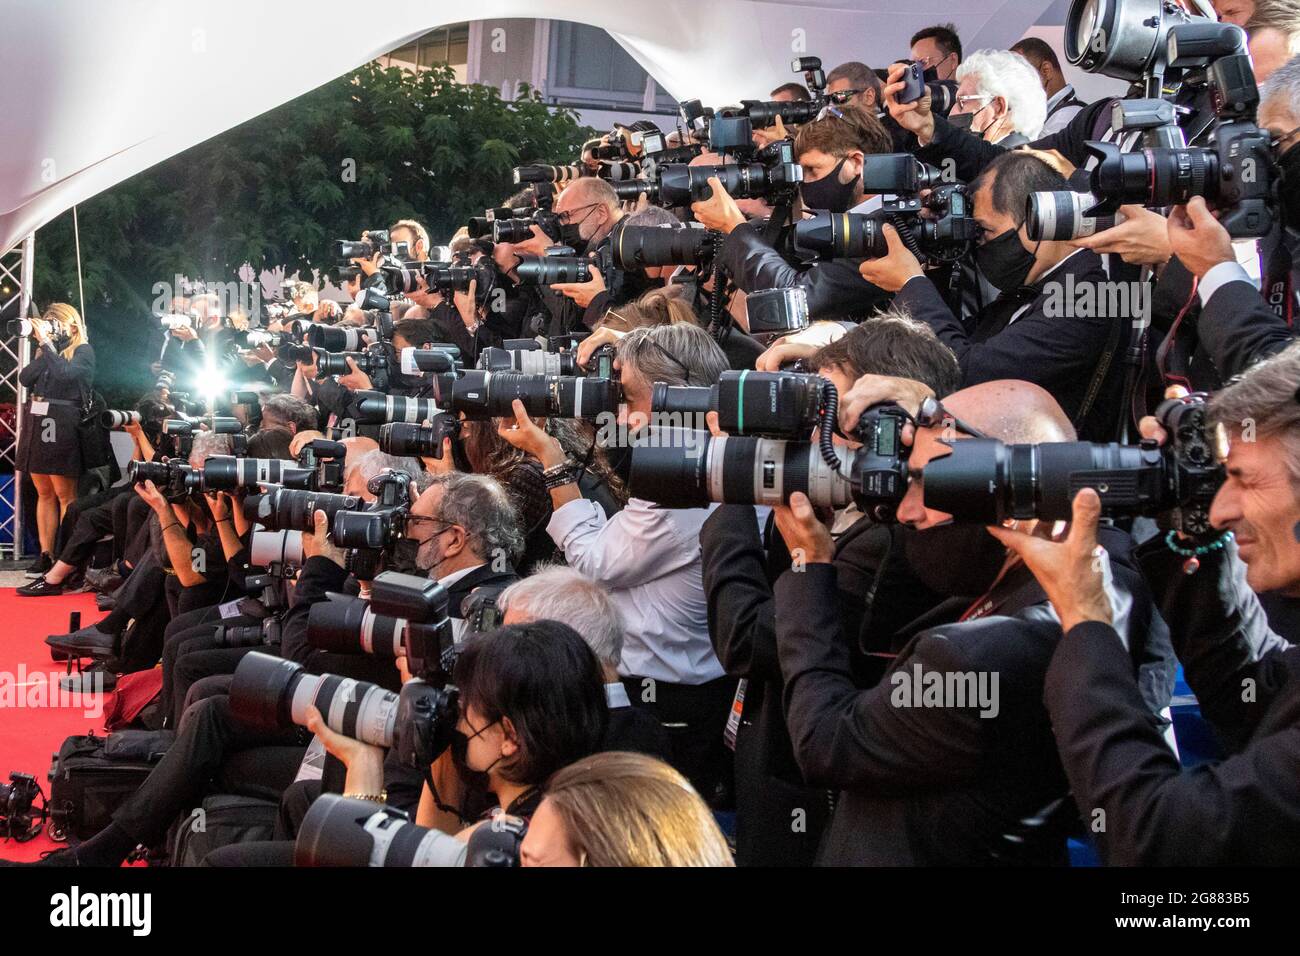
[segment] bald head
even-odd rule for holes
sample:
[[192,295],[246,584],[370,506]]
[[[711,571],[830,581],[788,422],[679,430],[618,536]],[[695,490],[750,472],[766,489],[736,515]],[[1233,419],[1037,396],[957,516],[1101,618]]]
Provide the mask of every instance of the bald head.
[[1074,427],[1059,405],[1049,392],[1037,385],[1020,380],[997,380],[965,388],[943,399],[943,406],[955,416],[993,438],[1014,444],[1075,441],[1076,435]]
[[574,209],[591,204],[601,203],[613,210],[619,209],[618,196],[606,180],[596,177],[582,177],[570,184],[562,193],[562,197],[567,197],[568,201],[563,203],[564,209]]

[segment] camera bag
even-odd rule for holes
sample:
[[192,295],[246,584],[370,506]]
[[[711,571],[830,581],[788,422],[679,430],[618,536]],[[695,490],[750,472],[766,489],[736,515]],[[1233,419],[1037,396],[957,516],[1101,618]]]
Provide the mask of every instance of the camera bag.
[[198,867],[209,852],[228,845],[251,841],[265,841],[273,839],[279,808],[279,802],[236,794],[215,794],[205,798],[201,806],[175,824],[169,840],[169,865],[175,867]]
[[[48,775],[51,785],[49,802],[51,837],[85,841],[107,826],[114,811],[139,788],[166,749],[165,740],[122,740],[123,735],[138,735],[154,739],[159,736],[149,731],[126,731],[107,737],[92,734],[68,736],[55,755]],[[107,743],[114,739],[116,756],[109,752]]]

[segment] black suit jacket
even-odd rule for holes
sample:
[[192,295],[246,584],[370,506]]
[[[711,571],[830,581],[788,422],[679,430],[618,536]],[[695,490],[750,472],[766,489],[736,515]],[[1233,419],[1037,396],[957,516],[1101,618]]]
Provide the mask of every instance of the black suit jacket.
[[[753,506],[721,504],[705,522],[701,531],[703,582],[708,603],[709,628],[714,650],[729,676],[748,679],[736,741],[737,815],[737,856],[739,865],[793,865],[811,863],[829,814],[826,789],[808,786],[796,762],[782,706],[783,686],[777,648],[777,609]],[[879,677],[881,658],[869,656],[871,651],[888,650],[888,635],[938,598],[914,580],[900,559],[889,563],[877,593],[880,597],[869,622],[865,621],[865,601],[891,541],[891,529],[863,518],[836,540],[837,591],[834,604],[840,642],[849,649],[854,681],[863,686]],[[805,810],[805,828],[791,829],[792,811]]]
[[817,263],[801,270],[791,265],[771,246],[764,241],[761,231],[763,223],[746,223],[736,228],[727,236],[720,254],[722,264],[737,286],[747,292],[774,288],[803,287],[807,295],[810,319],[819,320],[846,319],[860,321],[887,306],[892,298],[889,294],[861,277],[858,267],[862,260],[836,259]]
[[1248,586],[1234,545],[1202,558],[1199,571],[1189,576],[1182,571],[1183,558],[1170,552],[1159,538],[1141,549],[1141,564],[1158,595],[1186,675],[1205,717],[1234,755],[1221,762],[1184,770],[1144,711],[1113,628],[1096,622],[1077,625],[1059,645],[1049,670],[1044,694],[1064,765],[1086,821],[1099,810],[1105,825],[1094,833],[1102,858],[1111,865],[1293,864],[1300,859],[1300,650],[1270,630],[1258,600]]
[[[907,307],[915,318],[926,322],[956,355],[961,366],[965,386],[1003,379],[1029,380],[1050,392],[1070,418],[1075,421],[1116,325],[1120,334],[1101,386],[1082,423],[1076,421],[1081,440],[1113,440],[1122,402],[1123,352],[1130,318],[1122,316],[1076,316],[1073,311],[1106,312],[1110,307],[1081,310],[1071,303],[1082,303],[1082,293],[1072,299],[1070,290],[1105,288],[1091,284],[1108,281],[1099,256],[1084,249],[1070,256],[1024,293],[1025,300],[1005,293],[976,316],[970,332],[953,314],[932,282],[925,278],[913,278],[896,295],[897,304]],[[1029,301],[1029,309],[1008,325],[1008,321],[1023,302]],[[1094,301],[1107,297],[1094,294]]]
[[[1006,834],[1017,833],[1014,862],[1043,864],[1064,862],[1064,830],[1057,827],[1027,828],[1022,822],[1067,797],[1067,787],[1042,699],[1043,681],[1061,630],[1037,583],[1022,565],[1009,572],[993,592],[993,617],[929,626],[904,647],[879,685],[864,691],[853,684],[847,647],[835,640],[835,566],[815,563],[800,573],[787,572],[777,581],[778,649],[785,685],[786,714],[796,756],[807,781],[842,790],[818,860],[827,865],[975,865],[1012,858]],[[1099,533],[1111,554],[1117,586],[1134,599],[1130,630],[1139,630],[1150,621],[1151,607],[1141,576],[1129,562],[1126,535],[1105,527]],[[928,706],[906,697],[932,673],[947,681],[966,676],[990,692],[991,706]]]
[[629,705],[609,708],[609,720],[600,751],[620,751],[640,753],[655,757],[667,763],[672,760],[671,747],[667,732],[661,722],[648,710]]

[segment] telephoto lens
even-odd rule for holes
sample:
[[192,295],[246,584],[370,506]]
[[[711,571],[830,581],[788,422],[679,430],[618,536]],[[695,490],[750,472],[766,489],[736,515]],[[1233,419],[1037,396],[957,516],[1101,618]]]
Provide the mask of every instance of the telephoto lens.
[[584,175],[584,168],[574,164],[558,166],[539,164],[515,167],[513,171],[513,180],[514,184],[539,183],[545,183],[566,184]]
[[331,353],[358,351],[379,340],[375,329],[352,326],[336,326],[317,324],[307,330],[306,341],[312,347],[319,348]]
[[549,285],[561,283],[581,283],[590,282],[596,264],[588,258],[565,256],[521,256],[516,267],[516,273],[521,284],[532,285]]
[[405,656],[405,640],[408,623],[406,619],[375,613],[369,601],[332,594],[328,601],[313,603],[309,611],[307,636],[310,644],[320,650],[352,654],[361,653],[389,658]]
[[127,475],[129,481],[134,484],[142,484],[147,481],[152,481],[156,486],[160,487],[169,482],[171,473],[167,462],[149,462],[134,460],[128,464]]
[[430,421],[442,412],[433,400],[389,395],[378,392],[363,392],[357,404],[357,422],[364,424],[379,424],[391,422],[402,422],[418,424],[427,420]]
[[243,433],[244,429],[243,423],[236,418],[227,416],[210,416],[198,420],[198,424],[202,425],[207,430],[215,434],[226,435],[238,435]]
[[315,705],[331,730],[364,743],[387,748],[393,746],[399,696],[374,684],[334,675],[316,675],[307,673],[300,663],[254,651],[241,659],[230,686],[229,697],[232,711],[253,726],[268,730],[284,729],[294,725],[307,726],[307,707]]
[[783,438],[806,438],[820,420],[827,390],[827,380],[818,375],[792,372],[759,372],[743,370],[723,372],[717,385],[707,387],[669,386],[664,383],[655,383],[652,389],[652,412],[661,414],[694,415],[701,419],[708,410],[718,411],[720,429],[734,436],[744,435]]
[[301,568],[305,562],[305,554],[303,550],[302,531],[294,530],[284,530],[274,531],[257,529],[251,536],[249,548],[249,565],[268,568],[274,566]]
[[447,411],[463,414],[466,419],[479,420],[497,417],[514,417],[512,402],[519,398],[530,416],[593,419],[602,414],[617,414],[621,393],[618,384],[608,379],[583,376],[561,376],[527,375],[522,373],[469,370],[454,382]]
[[181,419],[165,419],[162,424],[161,430],[163,434],[183,437],[192,435],[197,430],[194,422]]
[[750,119],[753,129],[763,129],[774,126],[779,116],[786,126],[803,124],[816,119],[822,108],[822,104],[814,100],[800,101],[742,101],[742,105]]
[[205,490],[233,490],[271,484],[294,488],[308,488],[314,474],[313,470],[299,467],[295,460],[286,460],[238,458],[233,456],[210,456],[203,463],[203,480]]
[[385,805],[331,793],[323,793],[313,801],[300,826],[295,845],[294,862],[295,867],[455,867],[463,858],[465,866],[518,866],[518,848],[527,825],[501,826],[495,821],[490,825],[478,827],[465,844],[449,833],[416,825],[401,811]]
[[993,439],[965,439],[953,441],[951,454],[931,461],[925,466],[924,493],[926,506],[952,514],[954,520],[992,524],[1011,518],[1023,519],[1070,520],[1074,495],[1085,486],[1098,492],[1104,516],[1169,515],[1173,526],[1186,534],[1206,534],[1212,530],[1208,512],[1225,475],[1205,434],[1203,406],[1180,398],[1162,403],[1155,414],[1172,438],[1163,449],[1148,442],[1138,446],[1076,442],[1012,446]]
[[632,495],[671,508],[705,507],[711,502],[768,505],[784,504],[795,491],[804,492],[815,506],[842,508],[853,500],[851,483],[852,463],[845,458],[837,469],[828,465],[816,443],[733,436],[714,438],[707,432],[665,429],[657,431],[650,440],[633,446],[629,490]]
[[263,494],[248,495],[243,502],[244,514],[250,521],[255,522],[270,530],[285,530],[314,531],[314,511],[324,511],[331,523],[339,511],[355,511],[365,508],[365,500],[359,496],[274,487]]
[[512,371],[527,374],[560,375],[572,375],[581,374],[576,362],[576,354],[571,352],[550,352],[540,348],[514,349],[487,347],[480,353],[478,369],[495,372]]
[[100,422],[102,427],[112,430],[122,430],[128,426],[141,424],[143,419],[139,411],[131,411],[108,410],[101,413]]
[[657,203],[659,196],[659,186],[656,181],[645,179],[629,179],[620,181],[609,181],[616,195],[620,200],[633,202],[637,201],[642,193],[646,193],[647,201],[652,204]]
[[717,235],[703,229],[687,227],[633,226],[619,225],[611,235],[611,249],[615,268],[625,271],[649,267],[672,265],[700,265],[712,259]]
[[793,242],[796,250],[825,259],[854,258],[878,258],[888,254],[888,246],[882,229],[883,221],[870,214],[834,213],[821,213],[795,223]]
[[407,295],[420,290],[423,285],[423,268],[410,268],[398,265],[385,264],[380,267],[380,271],[383,276],[384,282],[389,292]]
[[291,342],[287,342],[280,345],[276,350],[277,358],[284,363],[291,365],[298,363],[312,364],[318,351],[308,345]]
[[456,436],[459,432],[459,423],[455,416],[448,413],[440,413],[429,420],[431,424],[427,426],[408,422],[394,422],[381,427],[378,441],[381,450],[390,455],[442,459],[444,438]]
[[349,358],[355,363],[358,370],[368,373],[374,372],[379,363],[370,351],[329,353],[316,348],[318,378],[330,375],[346,375],[352,372],[348,362]]
[[1102,201],[1092,194],[1069,191],[1046,191],[1031,193],[1027,200],[1025,225],[1028,238],[1032,241],[1068,241],[1088,237],[1119,224],[1126,219],[1122,212],[1093,212]]

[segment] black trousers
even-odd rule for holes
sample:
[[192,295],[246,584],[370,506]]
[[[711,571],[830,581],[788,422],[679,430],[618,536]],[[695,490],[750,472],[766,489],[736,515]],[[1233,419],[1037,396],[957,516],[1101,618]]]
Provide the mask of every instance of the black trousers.
[[267,746],[284,747],[305,746],[307,732],[297,727],[270,731],[250,725],[233,714],[228,696],[217,695],[200,701],[186,711],[178,729],[175,741],[138,790],[114,811],[113,821],[139,843],[152,847],[159,843],[176,817],[198,805],[213,783],[229,756],[238,751]]
[[632,676],[621,678],[632,705],[650,711],[663,725],[668,734],[673,757],[671,764],[688,779],[702,797],[716,809],[729,807],[734,790],[732,753],[725,745],[723,735],[737,685],[736,678],[724,677],[699,685],[672,684],[662,681]]
[[[222,649],[214,639],[218,626],[240,626],[260,624],[258,620],[246,615],[240,615],[222,621],[218,605],[212,605],[180,614],[166,625],[162,652],[163,680],[160,701],[165,717],[165,726],[175,727],[178,723],[189,686],[206,674],[228,672],[223,670],[202,670],[195,661],[187,665],[177,681],[177,662],[190,653]],[[230,657],[236,665],[242,654]]]
[[[56,542],[55,552],[59,559],[78,568],[86,566],[93,556],[99,540],[113,532],[113,511],[116,498],[121,496],[122,489],[112,489],[76,499],[65,513]],[[130,493],[130,486],[126,486],[126,491]]]

